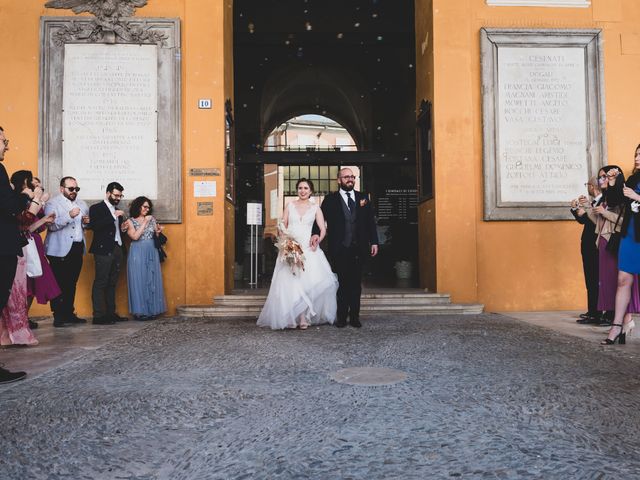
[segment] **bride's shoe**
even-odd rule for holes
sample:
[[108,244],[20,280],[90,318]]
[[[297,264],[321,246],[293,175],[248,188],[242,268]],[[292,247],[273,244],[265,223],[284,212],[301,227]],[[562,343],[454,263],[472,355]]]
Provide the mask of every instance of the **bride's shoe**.
[[300,325],[300,329],[303,330],[304,330],[308,329],[309,325],[308,323],[302,323],[301,321]]
[[[617,339],[619,344],[626,344],[626,334],[624,330],[624,326],[621,324],[617,324],[613,323],[611,328],[620,328],[620,332],[613,339],[607,338],[599,344],[604,345],[614,345]],[[633,322],[628,322],[629,324]]]

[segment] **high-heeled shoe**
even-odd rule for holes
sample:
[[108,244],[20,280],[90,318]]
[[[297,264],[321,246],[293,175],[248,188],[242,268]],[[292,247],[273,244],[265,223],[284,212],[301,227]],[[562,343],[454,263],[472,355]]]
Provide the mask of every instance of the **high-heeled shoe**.
[[634,328],[635,328],[635,324],[634,320],[631,320],[623,325],[622,334],[623,332],[626,336],[631,337],[631,334]]
[[625,344],[626,342],[626,334],[624,331],[623,325],[621,324],[617,324],[613,323],[611,327],[613,328],[615,327],[619,327],[620,329],[620,333],[612,339],[607,338],[599,344],[604,345],[614,345],[618,340],[618,344]]

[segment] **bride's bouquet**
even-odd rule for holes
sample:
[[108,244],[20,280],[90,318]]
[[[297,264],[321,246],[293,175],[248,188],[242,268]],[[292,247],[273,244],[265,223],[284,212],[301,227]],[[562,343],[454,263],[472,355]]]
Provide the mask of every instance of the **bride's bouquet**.
[[279,257],[280,261],[287,263],[291,269],[294,276],[298,268],[304,271],[304,265],[305,257],[300,244],[290,236],[282,223],[278,225],[279,234],[275,244],[280,253]]

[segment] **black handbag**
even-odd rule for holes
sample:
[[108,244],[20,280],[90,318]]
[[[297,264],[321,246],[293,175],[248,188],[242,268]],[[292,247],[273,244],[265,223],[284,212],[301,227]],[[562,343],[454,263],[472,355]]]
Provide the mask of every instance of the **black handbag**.
[[612,254],[617,255],[619,250],[621,239],[622,237],[621,232],[617,231],[618,224],[622,215],[622,211],[618,216],[614,228],[614,230],[610,237],[605,249]]
[[167,238],[164,234],[160,232],[159,234],[154,236],[154,243],[155,247],[158,251],[159,255],[159,261],[162,262],[167,258],[166,252],[164,251],[163,247],[167,242]]

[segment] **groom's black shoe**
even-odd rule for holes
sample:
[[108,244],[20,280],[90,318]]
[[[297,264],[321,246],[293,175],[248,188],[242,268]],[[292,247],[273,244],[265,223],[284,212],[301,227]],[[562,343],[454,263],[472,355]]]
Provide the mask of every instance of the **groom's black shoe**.
[[350,320],[350,325],[355,328],[360,328],[362,325],[358,317],[356,317],[351,319]]
[[335,322],[335,326],[338,328],[342,328],[346,327],[347,324],[346,319],[339,319]]

